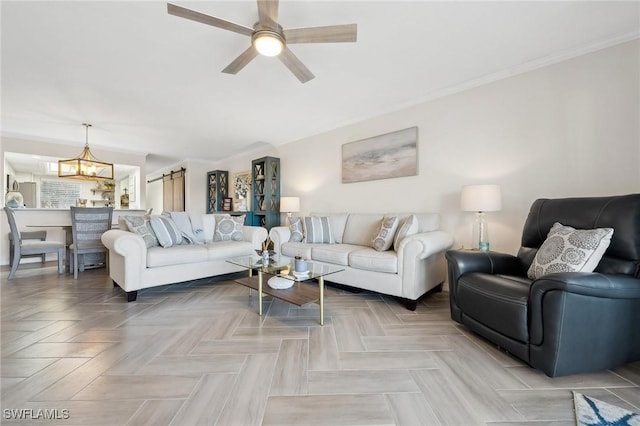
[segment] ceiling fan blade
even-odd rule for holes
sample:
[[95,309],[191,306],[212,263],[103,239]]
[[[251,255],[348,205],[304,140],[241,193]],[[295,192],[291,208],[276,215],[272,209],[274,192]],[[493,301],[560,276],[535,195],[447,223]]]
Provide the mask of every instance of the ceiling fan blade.
[[278,24],[277,25],[278,15],[278,0],[257,0],[258,6],[259,20],[260,24],[269,28],[276,28]]
[[222,70],[223,73],[234,74],[238,73],[241,70],[253,59],[259,54],[252,45],[229,64],[226,68]]
[[249,36],[253,35],[254,29],[249,27],[248,27],[228,21],[179,6],[173,4],[167,3],[167,12],[172,15],[191,20],[227,30]]
[[297,28],[284,30],[284,34],[287,44],[300,43],[323,43],[346,42],[355,42],[357,39],[357,24],[346,24],[344,25],[338,25],[318,27]]
[[298,78],[301,83],[305,83],[314,78],[313,73],[294,55],[292,51],[285,46],[279,56],[280,59],[289,70]]

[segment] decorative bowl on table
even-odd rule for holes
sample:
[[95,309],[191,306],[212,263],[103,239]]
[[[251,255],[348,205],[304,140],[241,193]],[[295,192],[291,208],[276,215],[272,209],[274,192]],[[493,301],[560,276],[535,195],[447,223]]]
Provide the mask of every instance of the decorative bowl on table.
[[278,276],[274,276],[267,281],[268,286],[274,289],[286,289],[292,287],[295,281]]
[[[270,257],[275,255],[277,253],[273,250],[268,250],[269,255]],[[263,254],[263,250],[260,250],[256,249],[255,252],[260,256],[264,255]]]

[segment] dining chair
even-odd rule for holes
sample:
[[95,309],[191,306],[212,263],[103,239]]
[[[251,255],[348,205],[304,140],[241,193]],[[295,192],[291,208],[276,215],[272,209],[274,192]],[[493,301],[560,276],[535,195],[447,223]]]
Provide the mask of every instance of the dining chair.
[[15,218],[15,214],[11,208],[5,207],[4,209],[8,220],[11,233],[11,240],[13,255],[10,272],[7,280],[12,280],[15,276],[21,258],[34,255],[44,255],[47,253],[57,253],[58,259],[58,270],[59,274],[63,274],[63,260],[65,244],[61,242],[49,241],[30,240],[23,238],[16,224]]
[[84,255],[96,253],[104,253],[106,260],[105,262],[108,267],[108,251],[101,241],[101,235],[111,228],[112,221],[113,207],[88,208],[71,206],[72,232],[72,244],[69,245],[68,250],[70,258],[70,266],[73,270],[74,275],[74,279],[77,279],[79,270],[84,270]]

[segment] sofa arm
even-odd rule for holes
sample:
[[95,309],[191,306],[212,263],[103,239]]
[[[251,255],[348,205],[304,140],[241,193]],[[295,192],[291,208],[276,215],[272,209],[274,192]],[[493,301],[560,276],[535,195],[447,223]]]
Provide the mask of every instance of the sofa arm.
[[281,253],[281,245],[284,243],[289,241],[291,233],[289,226],[279,226],[277,227],[272,227],[269,233],[269,236],[273,243],[274,247],[274,251],[277,253]]
[[131,232],[120,230],[109,230],[102,234],[101,240],[105,246],[109,251],[109,274],[113,281],[117,283],[122,289],[128,292],[137,290],[142,286],[143,280],[143,272],[146,268],[147,260],[147,248],[144,239],[140,236]]
[[444,281],[445,275],[443,252],[453,244],[453,239],[451,235],[442,231],[431,231],[413,235],[402,239],[396,251],[398,259],[398,272],[402,280],[402,289],[401,296],[408,299],[415,300],[435,285]]
[[142,263],[146,268],[146,256],[147,248],[144,239],[140,236],[132,232],[112,229],[103,233],[101,239],[103,244],[112,252],[124,257],[134,256],[139,259],[136,263]]
[[445,251],[453,245],[453,237],[449,234],[443,231],[430,231],[409,236],[401,240],[397,252],[400,264],[402,264],[403,258],[408,255],[417,260],[427,258],[434,254]]
[[243,226],[243,240],[246,241],[251,242],[254,249],[258,250],[262,249],[262,244],[267,238],[268,234],[265,228],[254,226]]

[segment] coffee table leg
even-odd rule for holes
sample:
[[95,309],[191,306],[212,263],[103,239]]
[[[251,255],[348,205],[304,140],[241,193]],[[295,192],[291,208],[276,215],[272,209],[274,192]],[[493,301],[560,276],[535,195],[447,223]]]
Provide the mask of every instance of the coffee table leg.
[[[250,267],[249,269],[249,279],[251,280],[253,273],[253,271]],[[249,296],[252,296],[252,288],[249,288]]]
[[259,315],[262,316],[262,291],[263,279],[263,275],[261,270],[259,270],[258,273],[258,291],[259,311]]
[[320,324],[322,327],[324,320],[324,280],[322,275],[320,278],[319,276],[319,282],[320,302]]

